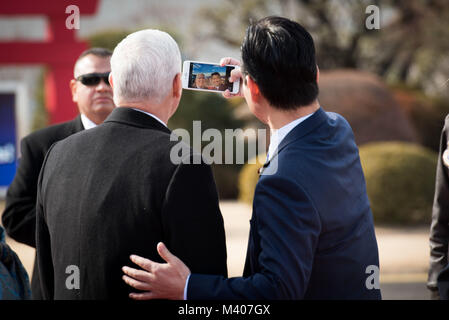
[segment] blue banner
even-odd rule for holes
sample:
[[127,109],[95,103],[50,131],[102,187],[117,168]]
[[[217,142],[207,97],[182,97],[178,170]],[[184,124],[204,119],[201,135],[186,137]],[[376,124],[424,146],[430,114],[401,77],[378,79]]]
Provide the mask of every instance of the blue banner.
[[16,132],[15,109],[15,93],[0,93],[0,188],[8,187],[13,180],[16,170],[17,163],[16,150]]

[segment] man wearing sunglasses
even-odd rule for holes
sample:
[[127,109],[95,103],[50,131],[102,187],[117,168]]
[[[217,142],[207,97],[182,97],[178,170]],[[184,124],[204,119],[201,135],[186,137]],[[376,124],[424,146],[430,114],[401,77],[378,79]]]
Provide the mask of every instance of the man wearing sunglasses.
[[[36,248],[35,238],[36,218],[36,197],[38,176],[46,153],[52,144],[84,129],[90,129],[103,122],[115,107],[112,98],[112,90],[108,81],[112,51],[102,48],[92,48],[83,52],[75,63],[74,72],[74,78],[70,83],[73,101],[77,104],[80,114],[73,120],[63,123],[50,126],[32,133],[24,138],[21,143],[21,157],[19,166],[14,179],[8,190],[6,200],[6,206],[2,216],[2,222],[9,236],[15,240]],[[36,262],[35,264],[31,283],[33,299],[42,299]]]
[[81,120],[86,129],[90,128],[103,122],[114,108],[112,89],[109,83],[108,78],[110,71],[110,58],[112,54],[109,50],[95,48],[93,52],[102,52],[103,56],[98,56],[91,53],[80,58],[75,65],[74,75],[75,79],[71,80],[70,84],[73,100],[78,106],[80,113]]

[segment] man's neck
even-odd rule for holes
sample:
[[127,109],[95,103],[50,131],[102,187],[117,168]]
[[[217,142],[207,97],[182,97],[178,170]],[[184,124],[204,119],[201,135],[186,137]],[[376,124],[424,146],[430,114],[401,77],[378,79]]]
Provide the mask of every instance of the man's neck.
[[267,123],[271,130],[276,130],[281,128],[291,122],[297,119],[308,115],[313,113],[321,107],[316,99],[313,103],[307,106],[302,106],[290,111],[286,111],[282,110],[269,106],[269,113],[267,116]]

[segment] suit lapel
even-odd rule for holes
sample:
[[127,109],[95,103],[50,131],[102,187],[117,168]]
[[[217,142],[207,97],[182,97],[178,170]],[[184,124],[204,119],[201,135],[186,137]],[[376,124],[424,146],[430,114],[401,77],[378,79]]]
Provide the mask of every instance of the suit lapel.
[[108,117],[105,121],[105,123],[110,122],[116,122],[133,126],[143,128],[160,130],[170,134],[171,132],[168,128],[154,118],[148,115],[138,111],[132,109],[128,107],[116,107]]
[[262,175],[264,171],[269,165],[273,161],[278,161],[277,157],[280,152],[289,144],[307,135],[326,120],[327,118],[326,112],[320,107],[313,115],[299,124],[289,132],[285,138],[281,142],[276,150],[270,160],[265,163],[259,170],[259,175]]
[[323,123],[327,118],[327,116],[323,109],[320,107],[314,114],[307,119],[302,122],[290,131],[287,135],[281,142],[278,147],[276,154],[278,153],[289,144],[307,135],[317,127]]
[[73,125],[74,134],[75,133],[84,130],[84,127],[81,120],[81,116],[79,113],[78,116],[72,121]]

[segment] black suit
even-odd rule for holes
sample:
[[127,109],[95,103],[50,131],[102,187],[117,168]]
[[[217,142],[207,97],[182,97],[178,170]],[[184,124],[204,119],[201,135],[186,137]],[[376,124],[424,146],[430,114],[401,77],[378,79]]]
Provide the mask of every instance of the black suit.
[[[433,293],[434,297],[438,296],[438,289],[443,292],[442,297],[449,298],[449,276],[448,253],[449,231],[449,160],[445,152],[448,148],[449,122],[449,115],[446,117],[444,126],[441,133],[440,146],[436,176],[435,193],[432,214],[432,220],[430,234],[430,265],[427,286]],[[443,158],[443,154],[446,159],[445,162]]]
[[[173,164],[170,158],[170,152],[177,141],[170,141],[170,130],[151,116],[129,108],[120,107],[115,109],[103,124],[93,129],[81,132],[55,144],[47,154],[38,182],[37,217],[37,256],[44,297],[50,299],[128,299],[128,294],[134,290],[122,281],[121,267],[130,264],[129,255],[135,254],[162,262],[156,250],[157,243],[162,240],[172,253],[182,259],[193,272],[227,275],[225,233],[215,184],[210,166],[204,164]],[[80,273],[80,289],[66,289],[65,281],[69,275],[65,272],[68,265],[78,266]]]
[[[52,144],[82,130],[83,126],[79,115],[74,120],[48,127],[34,132],[22,139],[21,144],[21,159],[15,177],[8,190],[6,198],[6,206],[2,216],[2,222],[9,236],[15,240],[35,248],[36,213],[36,197],[38,176],[46,153]],[[40,299],[42,296],[40,292],[40,283],[37,270],[37,264],[35,263],[32,280],[32,291],[34,299]]]

